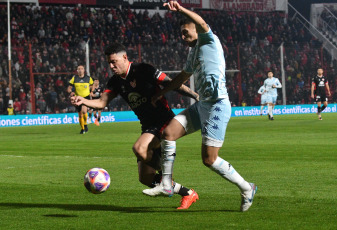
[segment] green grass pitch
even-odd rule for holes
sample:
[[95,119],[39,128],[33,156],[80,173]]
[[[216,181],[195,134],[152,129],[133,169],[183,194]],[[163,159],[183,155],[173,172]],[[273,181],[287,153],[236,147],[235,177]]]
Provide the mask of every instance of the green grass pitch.
[[[122,123],[105,123],[98,127],[89,124],[89,133],[79,136],[79,125],[70,125],[0,128],[0,229],[337,229],[337,114],[323,114],[323,121],[319,121],[314,114],[301,115],[276,116],[274,121],[270,121],[265,117],[251,117],[231,118],[227,130],[225,143],[219,155],[230,162],[245,179],[258,185],[258,191],[251,209],[244,213],[239,213],[240,199],[239,189],[203,166],[200,155],[201,138],[199,132],[181,139],[177,143],[177,153],[174,175],[175,180],[197,191],[201,199],[187,210],[176,210],[181,197],[176,195],[171,198],[161,197],[153,198],[142,195],[142,190],[146,188],[138,182],[136,158],[130,149],[140,133],[140,126],[138,122]],[[83,177],[86,171],[93,167],[103,167],[111,174],[111,185],[107,192],[97,195],[89,193],[83,185]]]

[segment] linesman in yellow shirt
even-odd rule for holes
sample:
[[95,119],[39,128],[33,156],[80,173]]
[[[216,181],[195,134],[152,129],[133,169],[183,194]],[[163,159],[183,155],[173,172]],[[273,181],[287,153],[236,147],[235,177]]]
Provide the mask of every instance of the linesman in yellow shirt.
[[[70,95],[70,97],[74,96],[74,95],[83,97],[87,99],[90,99],[91,86],[93,85],[93,79],[89,76],[85,74],[85,70],[84,65],[79,64],[77,68],[77,72],[78,74],[73,76],[71,80],[69,81],[69,85],[67,90]],[[81,128],[80,134],[84,134],[88,132],[87,121],[87,108],[85,105],[81,105],[77,107],[77,109],[79,117],[79,121]]]

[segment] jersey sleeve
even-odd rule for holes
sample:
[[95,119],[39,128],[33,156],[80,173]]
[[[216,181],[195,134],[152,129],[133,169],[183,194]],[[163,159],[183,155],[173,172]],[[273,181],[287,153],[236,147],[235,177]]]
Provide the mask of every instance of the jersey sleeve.
[[93,83],[94,83],[92,78],[90,77],[89,81],[89,85],[93,85]]
[[70,85],[74,85],[75,76],[73,76],[69,82]]
[[151,65],[147,64],[143,64],[143,68],[145,73],[147,73],[145,77],[148,78],[149,78],[150,81],[155,83],[156,85],[160,85],[164,80],[167,75],[154,67]]
[[328,79],[326,78],[325,77],[324,84],[328,84]]
[[264,88],[265,87],[261,86],[258,91],[259,94],[262,94],[264,92]]
[[266,90],[267,88],[267,82],[266,81],[268,80],[265,80],[263,85]]
[[277,88],[282,88],[282,84],[280,82],[278,78],[276,81],[276,84],[275,84]]
[[108,82],[105,88],[104,92],[111,94],[118,94],[119,91],[118,90],[116,86],[117,82],[115,81],[114,77],[111,77]]
[[209,31],[205,33],[199,33],[198,35],[198,39],[199,45],[202,45],[211,43],[215,41],[214,39],[214,35],[211,29],[210,28],[209,26],[208,29],[209,27]]
[[312,79],[312,84],[316,85],[315,78],[314,76]]

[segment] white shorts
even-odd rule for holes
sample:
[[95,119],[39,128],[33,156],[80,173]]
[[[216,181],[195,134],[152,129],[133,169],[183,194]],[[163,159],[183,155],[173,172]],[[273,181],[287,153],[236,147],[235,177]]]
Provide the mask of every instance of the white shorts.
[[227,97],[227,99],[220,99],[216,101],[201,101],[197,102],[174,117],[184,128],[187,134],[189,134],[201,129],[202,139],[202,143],[207,146],[220,147],[222,146],[225,138],[225,134],[226,130],[231,114],[231,106],[229,101]]
[[267,104],[267,95],[261,95],[261,106],[263,104]]
[[267,99],[267,103],[269,103],[276,104],[277,98],[277,96],[269,96],[268,94]]

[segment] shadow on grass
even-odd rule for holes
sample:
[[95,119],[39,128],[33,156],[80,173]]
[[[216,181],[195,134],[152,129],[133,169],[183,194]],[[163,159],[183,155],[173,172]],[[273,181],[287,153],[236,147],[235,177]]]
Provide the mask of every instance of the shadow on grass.
[[42,216],[48,217],[61,218],[66,218],[79,217],[77,215],[73,215],[59,214],[49,214],[45,215]]
[[[39,203],[41,204],[27,203],[0,203],[0,207],[6,207],[15,209],[16,208],[55,208],[73,211],[113,211],[129,213],[133,213],[156,212],[178,212],[182,213],[215,212],[240,212],[235,210],[211,210],[213,209],[205,210],[200,210],[196,209],[196,210],[191,209],[185,210],[176,210],[176,207],[137,207],[124,207],[112,205],[106,205],[84,204],[45,204]],[[58,217],[57,215],[52,217]]]

